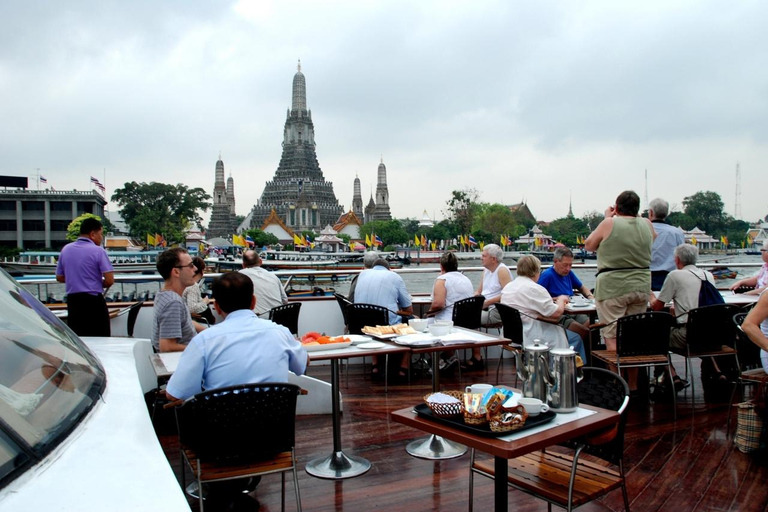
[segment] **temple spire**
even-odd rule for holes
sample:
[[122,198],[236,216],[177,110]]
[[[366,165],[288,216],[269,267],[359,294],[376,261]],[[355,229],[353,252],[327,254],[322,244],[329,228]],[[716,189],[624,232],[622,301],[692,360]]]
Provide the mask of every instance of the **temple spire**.
[[301,71],[301,65],[299,60],[296,73],[293,80],[292,101],[292,105],[291,110],[299,112],[307,110],[306,95],[306,83],[305,78]]

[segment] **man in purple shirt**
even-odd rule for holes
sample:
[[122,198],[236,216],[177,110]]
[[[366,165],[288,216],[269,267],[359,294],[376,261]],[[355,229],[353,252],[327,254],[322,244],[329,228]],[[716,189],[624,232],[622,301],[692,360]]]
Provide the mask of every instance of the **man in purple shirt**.
[[62,249],[56,271],[56,280],[66,285],[68,313],[68,325],[78,336],[111,336],[109,314],[103,292],[114,283],[113,268],[105,250],[101,246],[103,238],[103,225],[97,218],[85,218],[81,224],[79,238]]

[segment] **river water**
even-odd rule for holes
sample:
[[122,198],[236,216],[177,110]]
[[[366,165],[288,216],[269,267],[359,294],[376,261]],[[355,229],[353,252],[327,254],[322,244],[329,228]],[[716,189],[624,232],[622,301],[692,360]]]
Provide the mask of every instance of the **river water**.
[[[412,294],[431,294],[435,279],[439,272],[439,264],[423,264],[405,267],[400,274],[405,281],[408,291]],[[108,292],[109,299],[117,292],[129,301],[136,300],[136,296],[146,291],[152,296],[157,292],[161,284],[160,282],[149,282],[136,285],[116,283]],[[465,273],[469,278],[476,290],[482,278],[482,269],[480,260],[461,260],[461,268],[470,268]],[[576,265],[573,270],[582,282],[589,288],[594,288],[596,268],[580,268]],[[749,263],[760,264],[762,260],[759,255],[738,255],[721,258],[722,265],[726,266],[730,263]],[[739,272],[735,279],[728,279],[718,280],[716,284],[719,288],[726,287],[737,280],[757,274],[758,267],[734,269]],[[58,284],[41,285],[40,292],[43,300],[49,294],[60,300],[64,295],[64,285]],[[335,291],[347,295],[349,291],[349,281],[340,281],[332,284]],[[715,256],[707,255],[702,255],[699,263],[714,263]],[[33,295],[38,296],[38,286],[29,284],[27,288]],[[431,272],[421,273],[411,272],[416,269],[431,269]],[[596,264],[596,260],[586,260],[587,264]],[[515,265],[511,259],[505,262],[509,265]],[[302,288],[305,286],[296,286]]]

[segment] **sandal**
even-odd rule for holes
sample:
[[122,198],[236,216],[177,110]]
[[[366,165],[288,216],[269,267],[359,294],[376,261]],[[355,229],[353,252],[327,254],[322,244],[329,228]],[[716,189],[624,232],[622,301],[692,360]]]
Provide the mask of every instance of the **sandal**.
[[484,363],[483,359],[477,359],[473,356],[462,365],[461,366],[462,370],[469,371],[478,371],[484,369]]

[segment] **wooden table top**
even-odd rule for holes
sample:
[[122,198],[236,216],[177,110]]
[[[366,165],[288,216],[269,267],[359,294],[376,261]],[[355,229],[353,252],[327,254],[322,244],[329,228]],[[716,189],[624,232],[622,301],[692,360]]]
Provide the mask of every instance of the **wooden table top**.
[[620,416],[618,412],[581,404],[581,408],[595,411],[595,414],[572,421],[562,425],[553,424],[552,428],[517,439],[510,441],[477,435],[463,430],[419,416],[411,407],[393,411],[391,417],[393,421],[461,443],[497,457],[510,459],[556,444],[591,433],[616,424],[619,420]]

